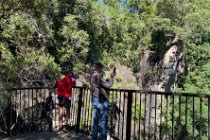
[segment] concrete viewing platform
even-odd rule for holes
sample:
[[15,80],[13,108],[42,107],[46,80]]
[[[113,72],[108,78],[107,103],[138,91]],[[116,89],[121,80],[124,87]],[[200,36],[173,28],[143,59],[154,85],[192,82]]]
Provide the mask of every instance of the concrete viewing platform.
[[91,136],[85,135],[86,134],[77,133],[74,131],[54,131],[52,132],[47,132],[35,133],[22,135],[6,138],[2,140],[91,140]]

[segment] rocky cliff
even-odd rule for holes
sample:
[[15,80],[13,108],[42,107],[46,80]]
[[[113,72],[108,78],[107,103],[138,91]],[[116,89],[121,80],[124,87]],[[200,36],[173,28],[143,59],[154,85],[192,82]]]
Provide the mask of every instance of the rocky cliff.
[[[157,55],[147,49],[144,49],[142,55],[140,59],[140,72],[141,78],[140,82],[142,83],[142,89],[145,90],[159,91],[170,92],[174,92],[175,90],[179,75],[183,73],[185,67],[184,62],[182,58],[181,47],[181,40],[180,38],[177,34],[176,36],[173,41],[172,40],[171,46],[165,53],[163,57],[163,58],[156,62],[152,62],[153,59],[151,58]],[[157,53],[159,52],[154,52]]]

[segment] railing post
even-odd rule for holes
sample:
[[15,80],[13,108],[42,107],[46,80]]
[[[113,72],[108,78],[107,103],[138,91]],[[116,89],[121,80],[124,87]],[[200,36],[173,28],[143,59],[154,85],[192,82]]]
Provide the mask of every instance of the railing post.
[[84,88],[80,88],[79,95],[78,107],[77,118],[76,131],[78,133],[80,129],[80,125],[81,115],[82,101],[83,89]]
[[49,94],[49,103],[50,109],[49,120],[50,118],[49,123],[49,131],[52,132],[53,128],[53,111],[52,113],[53,109],[53,101],[52,97],[53,99],[52,95],[53,89],[52,88],[48,88]]
[[210,140],[210,97],[208,97],[208,140]]
[[6,118],[7,132],[7,137],[10,137],[11,134],[10,133],[11,117],[11,91],[10,90],[6,93],[8,93],[8,97],[7,110],[8,112],[6,114]]
[[127,110],[127,118],[126,133],[126,140],[130,140],[131,134],[131,129],[132,115],[132,93],[134,92],[130,91],[129,90],[128,95]]

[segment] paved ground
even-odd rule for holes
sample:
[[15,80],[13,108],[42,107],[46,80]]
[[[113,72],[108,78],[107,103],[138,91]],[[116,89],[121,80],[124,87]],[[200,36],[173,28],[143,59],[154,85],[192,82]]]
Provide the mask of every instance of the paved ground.
[[91,140],[91,136],[84,135],[79,133],[80,134],[73,132],[75,131],[67,132],[67,133],[63,131],[55,131],[53,132],[48,132],[36,133],[25,135],[13,137],[2,139],[5,140]]

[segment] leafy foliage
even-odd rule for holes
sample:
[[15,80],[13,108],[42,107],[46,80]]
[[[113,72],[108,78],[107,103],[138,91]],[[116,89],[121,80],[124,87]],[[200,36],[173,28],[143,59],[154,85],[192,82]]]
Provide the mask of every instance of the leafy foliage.
[[[60,76],[61,64],[66,61],[70,61],[74,67],[74,71],[84,73],[92,62],[99,59],[108,65],[113,65],[120,63],[131,67],[136,76],[139,72],[139,62],[143,48],[152,51],[154,61],[160,60],[171,45],[172,40],[176,34],[180,34],[182,41],[182,51],[186,68],[185,72],[180,79],[178,91],[185,91],[199,93],[210,93],[210,63],[209,59],[210,53],[210,0],[195,0],[191,1],[187,0],[126,0],[119,1],[115,0],[39,0],[0,0],[0,88],[24,86],[50,85]],[[188,121],[193,120],[190,115]],[[189,126],[189,134],[191,128]]]
[[[148,48],[154,56],[154,61],[160,60],[168,49],[175,34],[179,34],[183,40],[182,49],[185,63],[187,67],[186,72],[181,79],[179,91],[208,92],[208,84],[200,81],[208,81],[208,77],[209,51],[210,29],[209,24],[210,14],[209,10],[210,4],[209,0],[182,1],[176,0],[157,0],[159,1],[145,0],[140,1],[136,0],[123,1],[103,0],[74,0],[70,1],[62,0],[61,1],[37,0],[26,1],[20,0],[9,0],[7,1],[1,1],[0,12],[1,21],[0,25],[1,55],[1,73],[3,76],[1,84],[7,81],[8,85],[14,85],[12,81],[22,80],[20,76],[21,70],[38,60],[42,60],[41,64],[44,69],[46,63],[53,63],[52,67],[46,67],[46,71],[50,74],[56,73],[60,64],[66,61],[70,61],[75,66],[75,70],[79,72],[85,72],[87,65],[98,59],[102,60],[106,65],[113,65],[117,62],[123,63],[132,68],[134,72],[138,75],[139,69],[139,60],[143,49]],[[23,84],[19,81],[18,85]],[[36,55],[43,59],[35,57]]]

